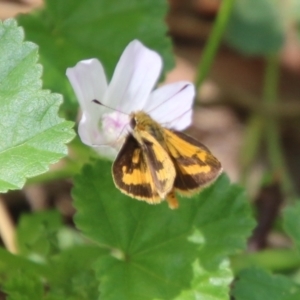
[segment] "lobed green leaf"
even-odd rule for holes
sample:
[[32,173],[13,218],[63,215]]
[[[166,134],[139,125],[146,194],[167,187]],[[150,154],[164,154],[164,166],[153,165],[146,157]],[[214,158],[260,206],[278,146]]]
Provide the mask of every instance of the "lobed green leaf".
[[99,283],[95,275],[94,267],[96,260],[106,252],[98,247],[91,245],[82,245],[80,246],[75,246],[60,253],[56,256],[51,258],[47,267],[48,268],[47,277],[47,283],[49,287],[49,291],[46,300],[55,299],[97,299],[98,295],[98,287]]
[[84,169],[82,174],[75,179],[75,187],[74,191],[75,205],[78,211],[75,217],[76,224],[87,236],[103,247],[109,249],[109,255],[103,256],[99,259],[96,267],[99,279],[101,282],[100,291],[103,299],[140,299],[149,299],[158,298],[171,299],[183,287],[187,287],[192,277],[192,269],[191,265],[196,256],[196,245],[187,241],[187,237],[191,230],[192,218],[190,220],[191,208],[187,207],[176,211],[170,211],[166,204],[150,206],[146,203],[133,200],[123,195],[114,186],[110,175],[111,163],[106,161],[100,161],[94,166],[88,166]]
[[291,236],[294,241],[299,252],[300,250],[300,204],[298,201],[295,205],[287,207],[284,211],[283,220],[283,226],[286,232]]
[[58,230],[62,227],[62,221],[59,212],[55,211],[43,211],[41,212],[37,212],[33,214],[26,214],[21,216],[18,226],[17,231],[17,237],[18,249],[19,253],[26,257],[30,257],[44,261],[49,255],[58,250],[57,235]]
[[67,149],[65,144],[73,138],[74,133],[71,128],[73,123],[65,121],[58,117],[57,113],[59,106],[62,102],[62,97],[57,94],[52,94],[48,91],[41,89],[42,85],[40,78],[42,73],[42,69],[41,65],[37,64],[38,54],[36,45],[29,42],[23,42],[23,32],[13,19],[0,22],[0,108],[1,112],[0,127],[1,132],[0,141],[0,192],[5,192],[9,189],[17,189],[23,186],[27,177],[32,177],[47,171],[48,165],[54,163],[67,154]]
[[[254,223],[250,215],[250,210],[243,193],[240,188],[230,185],[228,178],[224,175],[213,185],[191,199],[180,198],[180,208],[176,210],[170,210],[166,203],[152,206],[144,202],[134,200],[120,193],[114,186],[111,176],[111,162],[99,161],[93,166],[89,165],[84,168],[81,175],[75,178],[73,193],[77,210],[75,222],[79,229],[88,237],[97,242],[100,247],[108,250],[107,254],[100,257],[96,265],[97,274],[101,283],[100,292],[103,299],[172,299],[183,290],[189,290],[194,283],[198,288],[198,293],[218,295],[216,299],[223,299],[232,276],[228,266],[224,267],[224,257],[234,253],[243,248],[247,237],[250,233]],[[192,264],[199,256],[199,261],[196,276]],[[205,278],[207,284],[199,285],[197,281],[199,277]]]
[[236,300],[296,300],[300,299],[300,288],[288,278],[284,276],[280,275],[273,275],[261,269],[255,268],[251,269],[247,269],[241,272],[238,277],[239,277],[234,287],[233,294]]
[[231,270],[229,264],[228,260],[223,260],[215,271],[208,271],[197,261],[193,264],[194,276],[191,285],[191,289],[183,291],[179,296],[173,300],[193,300],[197,299],[214,300],[229,300],[229,286],[233,279],[233,275]]
[[200,261],[206,268],[213,269],[219,266],[224,257],[235,254],[246,247],[247,238],[250,234],[255,225],[249,204],[248,204],[245,192],[242,188],[236,185],[230,185],[228,177],[223,174],[212,188],[205,189],[195,200],[197,208],[195,210],[195,224],[197,228],[192,237],[200,245],[199,256]]
[[8,296],[5,298],[8,300],[39,300],[43,299],[44,289],[43,285],[42,280],[37,274],[32,273],[22,270],[24,271],[16,271],[16,273],[6,281],[2,288],[2,289]]

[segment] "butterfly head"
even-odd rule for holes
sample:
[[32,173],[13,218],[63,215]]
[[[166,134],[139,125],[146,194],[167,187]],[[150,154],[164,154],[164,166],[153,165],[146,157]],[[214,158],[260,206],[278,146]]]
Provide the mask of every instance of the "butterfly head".
[[139,141],[141,141],[141,136],[149,135],[149,134],[161,143],[165,142],[164,141],[164,135],[163,128],[154,120],[146,113],[143,111],[137,111],[139,112],[135,112],[130,115],[130,128],[131,126],[133,136]]
[[149,127],[149,126],[153,126],[153,124],[155,121],[146,113],[142,111],[138,111],[138,112],[131,113],[130,118],[130,123],[129,123],[132,130],[142,130]]

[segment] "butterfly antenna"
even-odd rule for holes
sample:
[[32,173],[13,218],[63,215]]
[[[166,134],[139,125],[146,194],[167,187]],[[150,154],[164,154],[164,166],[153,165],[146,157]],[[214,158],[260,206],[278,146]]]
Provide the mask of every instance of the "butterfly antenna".
[[192,108],[191,108],[187,110],[175,118],[170,122],[168,122],[162,125],[166,125],[179,119],[186,114],[192,110]]
[[153,108],[149,111],[147,112],[149,113],[155,110],[159,107],[165,103],[170,100],[179,93],[186,89],[190,84],[187,84],[185,85],[179,90],[164,101],[162,102],[158,105]]
[[129,115],[129,114],[119,110],[115,108],[113,108],[104,104],[98,100],[96,99],[94,99],[91,101],[101,106],[105,107],[114,111],[116,111],[125,115]]

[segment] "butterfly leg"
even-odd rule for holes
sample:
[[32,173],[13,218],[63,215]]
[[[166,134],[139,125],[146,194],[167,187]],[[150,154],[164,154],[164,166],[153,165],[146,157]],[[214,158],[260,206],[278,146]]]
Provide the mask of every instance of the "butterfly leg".
[[166,196],[166,200],[168,203],[169,208],[172,209],[177,209],[179,206],[179,204],[175,194],[175,191],[172,189]]

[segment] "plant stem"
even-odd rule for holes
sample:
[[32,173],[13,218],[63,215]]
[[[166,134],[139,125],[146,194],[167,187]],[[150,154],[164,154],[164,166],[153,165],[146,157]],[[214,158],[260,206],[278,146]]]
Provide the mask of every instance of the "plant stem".
[[253,114],[250,118],[247,124],[241,153],[242,155],[240,160],[241,166],[241,182],[245,185],[247,181],[249,172],[250,172],[250,167],[252,163],[255,159],[260,145],[263,137],[263,132],[264,122],[263,117],[259,114]]
[[16,254],[17,252],[17,248],[15,238],[15,227],[2,197],[0,197],[0,235],[5,246],[9,252]]
[[209,72],[213,61],[217,51],[223,34],[226,28],[232,9],[235,0],[222,0],[217,17],[212,30],[211,34],[205,47],[203,51],[201,62],[198,67],[196,78],[196,83],[195,81],[196,88],[199,88]]
[[[283,192],[287,199],[292,200],[295,196],[294,188],[287,169],[285,163],[284,157],[280,140],[280,128],[278,122],[275,117],[271,117],[266,120],[265,132],[266,136],[268,156],[270,160],[271,168],[273,176],[277,177],[281,185]],[[269,55],[266,60],[267,64],[265,73],[264,88],[263,100],[266,105],[270,105],[277,104],[279,99],[277,94],[279,77],[279,60],[278,55]]]
[[263,98],[265,103],[268,104],[273,104],[278,102],[278,92],[279,70],[279,62],[278,55],[276,54],[270,54],[270,55],[266,57],[266,63],[267,63],[265,72],[264,83]]
[[241,270],[245,268],[256,266],[261,267],[270,271],[281,272],[292,270],[300,267],[300,257],[298,252],[296,249],[290,250],[292,249],[269,249],[258,252],[245,254],[235,256],[231,258],[231,262],[232,268],[235,274],[236,274]]

